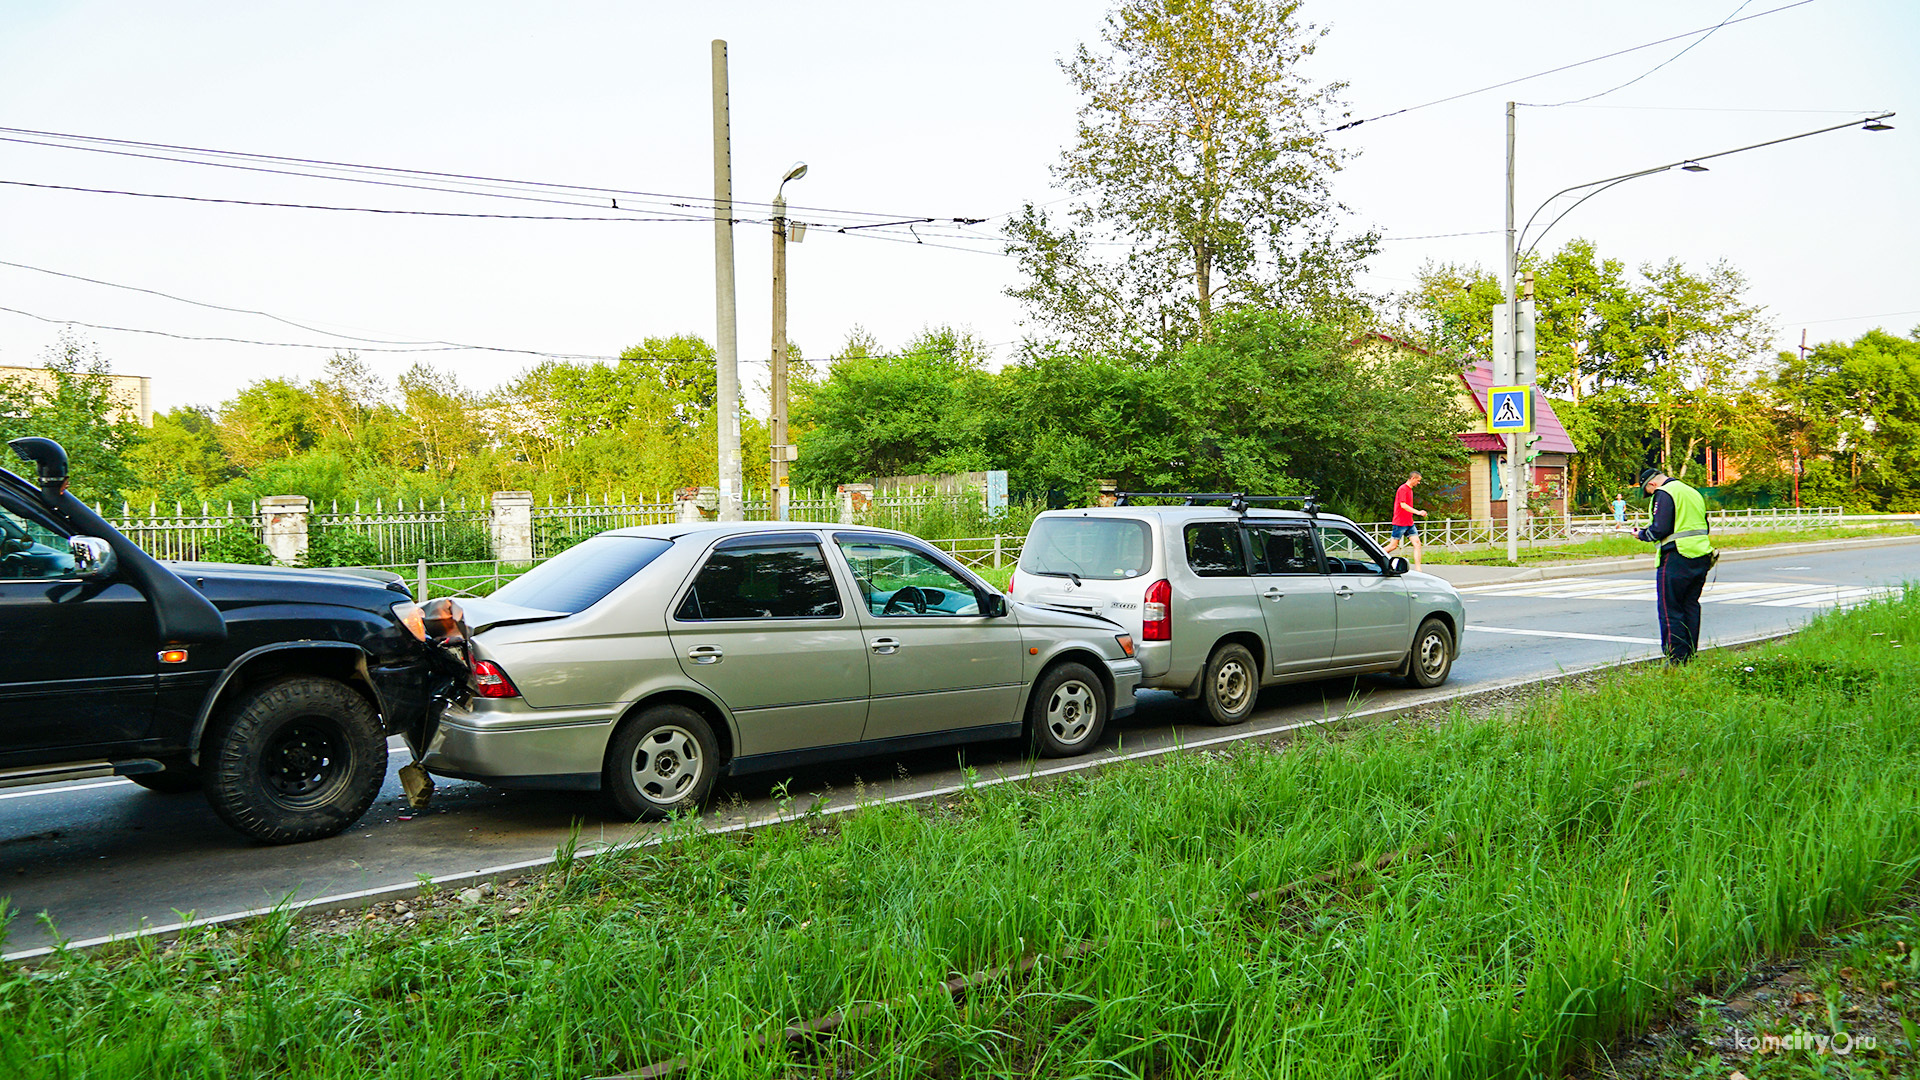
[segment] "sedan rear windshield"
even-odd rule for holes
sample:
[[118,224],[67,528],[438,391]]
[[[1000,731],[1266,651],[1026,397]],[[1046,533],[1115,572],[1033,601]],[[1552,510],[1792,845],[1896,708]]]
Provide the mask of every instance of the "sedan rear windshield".
[[1146,522],[1135,519],[1097,517],[1057,517],[1036,519],[1027,537],[1018,566],[1027,574],[1119,581],[1146,573],[1152,566],[1151,532]]
[[492,599],[524,607],[570,614],[587,609],[671,547],[672,542],[648,537],[620,536],[598,536],[585,541],[540,564],[492,594]]

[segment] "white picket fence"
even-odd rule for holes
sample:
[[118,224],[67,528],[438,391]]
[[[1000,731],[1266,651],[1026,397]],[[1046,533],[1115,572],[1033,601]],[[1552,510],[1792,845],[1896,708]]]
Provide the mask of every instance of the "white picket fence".
[[[1717,530],[1792,529],[1830,527],[1842,524],[1843,507],[1708,510],[1709,527]],[[1423,543],[1428,548],[1463,548],[1497,546],[1508,542],[1507,524],[1504,519],[1446,519],[1430,518],[1417,521]],[[1531,545],[1554,542],[1577,542],[1616,534],[1616,523],[1611,514],[1529,517],[1521,523],[1519,542]],[[1360,527],[1382,544],[1391,536],[1391,522],[1365,522]],[[1647,514],[1628,511],[1627,523],[1642,528],[1647,522]]]

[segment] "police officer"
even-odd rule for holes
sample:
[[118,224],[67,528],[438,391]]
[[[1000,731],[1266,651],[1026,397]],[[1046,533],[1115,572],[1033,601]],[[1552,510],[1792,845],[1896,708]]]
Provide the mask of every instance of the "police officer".
[[1639,485],[1652,500],[1651,525],[1636,531],[1622,525],[1643,541],[1659,544],[1656,595],[1662,649],[1670,664],[1683,664],[1693,656],[1699,641],[1701,616],[1700,595],[1716,557],[1711,544],[1704,497],[1693,487],[1665,475],[1660,469],[1648,467],[1639,474]]

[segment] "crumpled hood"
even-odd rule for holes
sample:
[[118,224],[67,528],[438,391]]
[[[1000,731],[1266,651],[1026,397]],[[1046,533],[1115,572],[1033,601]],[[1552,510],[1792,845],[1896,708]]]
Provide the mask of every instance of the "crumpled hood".
[[453,601],[462,609],[469,632],[476,635],[496,626],[552,620],[567,617],[569,613],[520,606],[487,598],[458,598]]

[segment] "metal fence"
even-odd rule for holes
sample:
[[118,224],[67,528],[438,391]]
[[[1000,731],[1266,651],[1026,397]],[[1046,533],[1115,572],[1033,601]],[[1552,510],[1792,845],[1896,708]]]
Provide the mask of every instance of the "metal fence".
[[[832,523],[840,521],[841,509],[840,500],[836,492],[831,490],[790,489],[788,503],[788,520]],[[763,521],[777,519],[771,492],[747,490],[743,502],[743,515],[748,520]]]
[[613,503],[610,499],[596,505],[590,498],[576,505],[570,498],[564,505],[550,500],[546,506],[535,504],[531,510],[535,559],[544,559],[590,536],[612,529],[671,522],[677,519],[678,505],[671,497],[663,497],[657,493],[651,501]]
[[315,509],[309,520],[309,551],[325,562],[339,562],[341,556],[352,556],[355,562],[376,560],[381,563],[411,563],[423,559],[486,559],[493,555],[488,526],[490,515],[486,509],[469,509],[463,502],[450,507],[443,498],[434,504],[418,499],[411,506],[402,498],[389,508],[382,498],[370,509],[357,502],[349,510],[342,510],[337,500],[326,510]]
[[118,513],[96,506],[96,512],[145,551],[159,559],[178,561],[198,561],[208,558],[209,549],[222,534],[233,532],[249,533],[257,543],[263,531],[263,520],[255,503],[239,507],[227,502],[224,511],[203,501],[198,514],[190,513],[185,505],[175,502],[172,514],[161,514],[158,504],[151,504],[144,514],[124,503]]
[[[1842,507],[1711,510],[1707,514],[1711,528],[1723,530],[1773,529],[1785,530],[1839,526],[1842,522]],[[1576,542],[1614,535],[1617,524],[1611,514],[1556,516],[1528,516],[1520,525],[1519,542],[1532,545],[1547,542]],[[1462,548],[1504,545],[1509,538],[1505,519],[1426,519],[1418,521],[1421,537],[1426,547]],[[1390,537],[1391,522],[1358,523],[1371,536],[1383,543]],[[1642,528],[1647,522],[1647,513],[1628,511],[1625,523]]]

